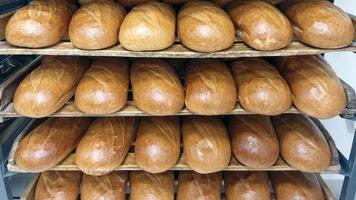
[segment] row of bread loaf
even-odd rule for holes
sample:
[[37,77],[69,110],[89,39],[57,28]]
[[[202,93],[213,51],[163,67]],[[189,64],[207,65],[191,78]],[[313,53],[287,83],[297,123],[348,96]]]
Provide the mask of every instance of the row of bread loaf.
[[80,192],[80,200],[101,200],[105,199],[116,200],[123,200],[128,199],[126,191],[130,187],[130,200],[202,200],[218,200],[222,199],[221,189],[224,188],[226,200],[271,200],[270,180],[277,199],[280,200],[301,199],[306,200],[324,200],[324,193],[316,175],[294,171],[296,172],[268,172],[232,172],[205,174],[200,174],[190,171],[180,171],[178,174],[178,187],[175,193],[175,176],[173,172],[167,172],[159,174],[152,174],[141,171],[131,171],[129,174],[127,171],[115,172],[102,176],[92,176],[84,174],[82,178],[81,172],[69,172],[49,171],[41,173],[36,187],[34,200],[55,199],[77,200]]
[[68,31],[69,38],[74,46],[81,49],[101,49],[111,47],[119,42],[124,48],[133,51],[154,51],[166,49],[175,42],[176,33],[182,44],[192,50],[202,52],[213,52],[223,50],[232,46],[235,39],[235,29],[238,36],[250,47],[260,50],[274,50],[286,47],[291,43],[294,35],[303,43],[320,48],[339,48],[347,46],[351,43],[354,37],[354,29],[351,18],[343,11],[328,1],[322,0],[311,0],[285,1],[279,7],[281,11],[269,3],[262,1],[247,1],[237,0],[230,4],[225,11],[216,4],[206,1],[193,1],[186,4],[179,10],[177,16],[175,10],[170,5],[163,2],[151,1],[144,2],[136,6],[127,13],[123,6],[111,0],[95,1],[82,5],[76,12],[73,5],[63,0],[59,1],[53,0],[34,0],[29,5],[15,13],[6,27],[6,39],[10,44],[22,47],[39,48],[54,45],[63,39]]
[[199,115],[219,115],[228,113],[234,110],[238,102],[248,112],[265,115],[278,115],[290,109],[293,103],[300,111],[310,116],[323,119],[330,118],[338,115],[346,108],[347,98],[342,84],[335,73],[326,61],[320,56],[293,56],[274,58],[272,62],[277,68],[265,60],[258,58],[242,58],[230,62],[230,68],[222,61],[215,59],[193,59],[185,65],[185,87],[181,82],[177,73],[166,61],[158,59],[139,59],[134,61],[129,70],[129,61],[122,58],[102,58],[94,61],[88,70],[89,62],[83,58],[45,57],[41,65],[26,77],[19,85],[14,96],[14,108],[21,115],[37,118],[49,116],[59,110],[74,94],[76,108],[89,115],[102,115],[115,113],[124,107],[127,103],[129,86],[131,82],[134,103],[137,108],[150,115],[175,115],[185,107],[190,111]]
[[227,119],[227,129],[222,118],[214,117],[204,117],[194,116],[184,117],[181,124],[179,117],[143,117],[138,124],[136,118],[128,117],[98,118],[90,124],[90,119],[80,118],[50,118],[21,139],[16,149],[15,158],[16,165],[26,172],[42,172],[50,169],[58,164],[75,149],[75,162],[79,169],[89,175],[103,175],[115,170],[122,164],[134,140],[135,163],[143,170],[152,173],[159,173],[169,170],[177,164],[181,154],[181,142],[183,147],[184,161],[190,168],[199,173],[211,173],[223,170],[230,164],[232,154],[241,163],[252,169],[262,169],[272,167],[281,155],[289,165],[305,172],[321,172],[331,165],[331,152],[328,142],[318,127],[306,116],[294,114],[288,114],[275,117],[271,121],[269,117],[253,115],[232,116]]

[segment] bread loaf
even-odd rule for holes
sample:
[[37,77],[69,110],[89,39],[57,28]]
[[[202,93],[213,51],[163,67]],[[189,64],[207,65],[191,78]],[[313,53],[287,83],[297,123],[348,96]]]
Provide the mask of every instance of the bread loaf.
[[119,35],[119,40],[121,45],[125,48],[132,51],[152,51],[161,50],[170,47],[174,43],[175,37],[176,18],[175,14],[175,10],[169,5],[165,3],[157,2],[146,2],[148,3],[143,3],[137,6],[132,9],[124,20],[121,27]]
[[6,27],[8,22],[11,17],[11,15],[1,18],[0,19],[0,40],[6,39],[5,38],[5,33]]
[[222,182],[222,173],[203,174],[199,174],[195,172],[191,171],[179,171],[179,182],[177,196],[177,200],[188,200],[186,199],[195,200],[201,199],[208,200],[221,200],[221,195],[220,191]]
[[234,25],[227,13],[216,5],[210,2],[206,1],[198,1],[196,2],[190,2],[184,5],[179,12],[178,17],[177,26],[177,30],[178,36],[182,43],[187,47],[195,51],[202,52],[214,52],[226,49],[233,45],[235,37]]
[[47,171],[42,173],[41,173],[40,177],[37,183],[34,200],[49,200],[54,199],[77,200],[79,192],[81,177],[81,172],[77,172],[55,171]]
[[77,87],[75,94],[75,103],[79,110],[85,113],[90,114],[110,114],[116,112],[125,106],[127,102],[128,91],[129,85],[129,73],[128,60],[120,58],[103,58],[97,60],[93,62],[90,69],[86,72]]
[[320,56],[293,56],[289,57],[283,57],[277,58],[276,62],[282,75],[289,84],[293,97],[293,104],[301,111],[308,115],[316,118],[325,119],[331,118],[337,116],[345,109],[347,102],[345,91],[339,79],[329,64]]
[[135,136],[136,124],[135,118],[129,117],[115,117],[111,118],[97,118],[92,124],[78,145],[75,156],[75,161],[78,167],[84,172],[91,175],[105,175],[116,169],[124,160]]
[[132,7],[144,2],[149,1],[151,0],[116,0],[117,2],[125,6],[126,7]]
[[174,200],[174,175],[172,171],[162,173],[158,174],[152,174],[142,171],[132,171],[130,174],[130,181],[131,191],[130,200]]
[[260,58],[243,58],[230,63],[232,73],[234,76],[237,89],[239,102],[244,109],[250,112],[265,115],[278,115],[290,109],[292,102],[292,97],[291,92],[287,83],[281,76],[278,71],[272,65]]
[[126,200],[126,188],[128,180],[128,172],[121,171],[119,172],[113,172],[107,175],[101,176],[96,176],[84,175],[81,187],[81,200]]
[[94,1],[98,1],[96,2],[101,1],[114,1],[112,0],[78,0],[78,2],[81,6],[82,5],[94,2]]
[[[198,1],[196,0],[162,0],[165,2],[171,4],[182,4],[187,3],[193,1]],[[210,2],[212,2],[218,5],[223,8],[224,7],[229,4],[232,0],[210,0]]]
[[311,119],[302,115],[294,114],[286,114],[273,118],[273,123],[279,138],[280,144],[280,152],[284,160],[291,166],[296,168],[301,171],[310,172],[320,172],[326,169],[330,165],[331,161],[331,153],[330,148],[325,138],[319,129],[311,120]]
[[271,121],[269,117],[257,115],[241,115],[239,116],[234,116],[229,119],[229,130],[231,142],[232,151],[237,160],[243,164],[251,168],[268,168],[272,166],[277,160],[279,155],[279,145],[278,138],[276,134]]
[[183,148],[186,164],[195,171],[202,174],[210,173],[220,171],[224,169],[229,163],[231,159],[231,148],[227,131],[222,120],[220,118],[214,117],[189,116],[183,118],[182,130],[183,138]]
[[293,26],[294,32],[300,41],[309,45],[320,48],[339,48],[347,46],[351,43],[354,36],[354,31],[351,19],[346,13],[329,1],[321,0],[298,0],[294,1],[286,1],[279,6],[291,22]]
[[237,97],[237,92],[233,77],[227,65],[220,60],[205,59],[203,60],[193,60],[187,65],[185,79],[186,98],[185,101],[186,106],[190,111],[200,115],[220,115],[232,111],[236,105]]
[[15,13],[8,22],[5,35],[7,42],[13,45],[22,47],[39,48],[53,45],[59,42],[64,36],[68,29],[68,26],[72,15],[73,9],[71,9],[68,2],[60,0],[34,0],[26,6]]
[[356,16],[352,16],[352,20],[354,29],[354,40],[356,40]]
[[82,49],[94,50],[95,49],[101,49],[113,46],[118,42],[118,35],[121,24],[126,14],[125,9],[120,5],[114,2],[109,0],[105,1],[96,1],[84,5],[79,9],[75,13],[70,23],[69,30],[69,36],[70,40],[75,47]]
[[277,172],[270,172],[270,177],[277,199],[282,200],[294,199],[311,200],[324,200],[323,192],[319,183],[315,175],[308,173],[304,173],[297,171],[289,171],[291,172],[283,171]]
[[89,126],[90,122],[90,119],[80,118],[50,118],[34,129],[21,140],[15,152],[15,159],[16,165],[20,167],[21,169],[31,173],[36,173],[48,170],[55,166],[74,150],[81,138],[83,134]]
[[234,23],[237,33],[242,40],[248,45],[253,48],[260,50],[275,50],[283,48],[289,45],[293,38],[293,33],[291,24],[288,20],[277,8],[270,4],[263,1],[257,1],[235,1],[234,3],[230,4],[227,10]]
[[88,65],[88,61],[80,58],[61,58],[49,63],[43,64],[29,74],[26,78],[22,80],[15,92],[13,101],[16,112],[27,117],[37,118],[46,117],[52,114],[58,110],[73,96],[75,89],[86,69]]
[[144,60],[139,60],[133,63],[131,67],[131,72],[130,76],[133,93],[133,98],[136,105],[139,109],[149,114],[156,115],[170,115],[174,114],[178,112],[183,108],[184,104],[184,100],[185,96],[183,87],[176,73],[165,61],[157,59],[142,59]]
[[178,117],[149,117],[141,119],[137,132],[137,137],[135,145],[135,156],[137,165],[142,169],[148,172],[153,173],[160,173],[168,170],[174,166],[177,162],[179,158],[180,152],[180,143],[181,139],[180,134],[180,122]]
[[270,195],[269,180],[268,176],[266,172],[225,172],[224,176],[224,180],[225,192],[227,200],[270,200]]

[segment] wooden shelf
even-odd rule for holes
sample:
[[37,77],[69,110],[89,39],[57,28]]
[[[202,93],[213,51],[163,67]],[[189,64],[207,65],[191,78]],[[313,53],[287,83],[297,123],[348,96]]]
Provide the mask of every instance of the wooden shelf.
[[[86,114],[77,109],[73,101],[69,102],[62,108],[58,111],[49,117],[101,117],[124,116],[150,116],[150,115],[138,109],[132,101],[129,101],[127,105],[122,109],[119,111],[112,114],[102,115],[100,115]],[[13,104],[11,103],[2,111],[0,111],[0,117],[7,118],[11,118],[24,117],[16,112],[14,109]],[[231,115],[254,114],[245,110],[238,104],[237,105],[233,111],[225,114],[226,115]],[[181,116],[188,115],[196,115],[185,108],[179,112],[175,115]],[[284,113],[299,113],[301,112],[294,107],[292,107],[287,111]]]
[[[239,162],[232,156],[231,163],[222,171],[288,171],[294,171],[298,170],[290,166],[281,158],[271,167],[262,169],[253,169],[243,165]],[[313,119],[314,123],[318,126],[328,142],[331,151],[331,155],[332,159],[329,167],[321,173],[340,173],[341,167],[339,161],[339,155],[335,143],[330,135],[322,124],[317,120]],[[13,145],[8,159],[8,163],[7,167],[9,172],[23,173],[27,173],[27,171],[21,169],[16,163],[14,158],[16,150],[20,141],[33,127],[35,120],[34,120],[26,126],[18,136],[15,141]],[[56,166],[50,170],[57,171],[78,171],[80,170],[75,163],[75,154],[71,153],[60,163]],[[135,154],[131,152],[126,157],[125,161],[115,170],[120,171],[130,171],[141,170],[135,161]],[[185,162],[183,153],[182,153],[177,163],[171,170],[176,170],[183,171],[192,170]]]
[[[21,195],[20,199],[23,200],[34,200],[37,182],[39,178],[39,174],[36,174],[32,179],[24,191]],[[324,192],[325,200],[335,200],[335,198],[331,191],[327,185],[321,177],[321,176],[317,174],[317,177],[323,191]],[[274,194],[271,194],[271,196],[270,200],[276,200],[276,198]],[[129,199],[129,194],[130,188],[128,186],[127,194],[127,198],[125,199]],[[223,193],[222,196],[222,200],[226,200],[226,198]],[[176,187],[178,183],[178,182],[176,180],[175,185]]]
[[182,44],[178,43],[175,44],[169,48],[161,51],[135,52],[125,50],[121,45],[117,45],[111,48],[100,50],[91,51],[78,49],[74,48],[70,42],[61,42],[58,44],[47,48],[33,49],[16,47],[10,45],[4,41],[0,41],[0,55],[35,55],[33,54],[42,55],[57,55],[76,56],[80,56],[125,57],[138,57],[161,58],[227,58],[250,57],[286,56],[297,55],[305,55],[320,54],[330,52],[352,51],[356,51],[356,40],[348,47],[337,49],[320,49],[307,46],[299,42],[293,42],[286,48],[280,50],[268,51],[259,51],[248,47],[243,42],[235,42],[231,48],[223,51],[211,53],[203,53],[195,52],[186,48]]

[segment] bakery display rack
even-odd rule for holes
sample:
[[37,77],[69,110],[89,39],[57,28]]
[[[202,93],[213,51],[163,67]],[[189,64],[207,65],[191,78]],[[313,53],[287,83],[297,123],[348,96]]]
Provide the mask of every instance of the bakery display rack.
[[[14,199],[8,184],[10,177],[17,173],[27,173],[17,166],[14,160],[14,153],[20,140],[28,131],[36,120],[25,118],[15,112],[11,101],[13,93],[21,78],[38,65],[41,56],[33,56],[36,55],[51,55],[111,57],[174,58],[223,58],[228,59],[242,57],[259,57],[280,56],[321,54],[331,52],[356,52],[356,37],[349,47],[337,49],[324,49],[314,48],[303,44],[297,41],[293,41],[288,47],[280,50],[268,51],[257,51],[247,46],[240,41],[235,41],[234,45],[227,50],[211,53],[200,53],[189,50],[178,41],[171,47],[162,51],[144,52],[134,52],[126,50],[119,45],[104,50],[88,51],[74,48],[70,42],[63,41],[53,46],[47,48],[33,49],[21,48],[12,46],[4,41],[0,41],[0,54],[5,56],[0,58],[0,71],[5,78],[0,80],[0,118],[2,123],[0,125],[0,199],[6,200]],[[354,137],[349,158],[346,158],[337,148],[331,136],[318,120],[313,119],[328,141],[332,154],[332,161],[330,165],[323,173],[341,174],[345,176],[340,198],[342,200],[354,200],[356,191],[356,137]],[[342,82],[348,98],[347,106],[341,116],[348,120],[356,121],[356,97],[355,90],[344,82]],[[73,102],[70,101],[60,110],[50,117],[90,117],[93,115],[87,115],[81,112],[74,106]],[[5,1],[0,3],[0,18],[5,17],[18,8],[29,2],[27,1]],[[148,116],[134,105],[130,100],[127,105],[120,111],[107,116]],[[78,167],[74,164],[74,153],[73,153],[51,170],[64,171],[79,171]],[[140,170],[135,161],[135,153],[129,153],[124,162],[117,170]],[[33,200],[34,196],[35,186],[39,176],[35,175],[20,199],[29,200]],[[276,164],[270,168],[260,170],[267,171],[291,171],[296,170],[288,165],[281,157]],[[243,165],[233,158],[225,171],[247,171],[251,169]],[[325,183],[320,176],[317,176],[327,200],[335,199],[333,195]],[[179,161],[171,170],[191,170],[184,162],[184,156],[182,153]],[[238,105],[229,115],[251,114]],[[186,109],[184,109],[176,115],[193,115]],[[285,113],[301,113],[293,107]],[[272,193],[272,199],[275,199]],[[352,16],[355,21],[356,17]],[[14,65],[14,69],[10,68]],[[1,70],[5,68],[9,70]]]

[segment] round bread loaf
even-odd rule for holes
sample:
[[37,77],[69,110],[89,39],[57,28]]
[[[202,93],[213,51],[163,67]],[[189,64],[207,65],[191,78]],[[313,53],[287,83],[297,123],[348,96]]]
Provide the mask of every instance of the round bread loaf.
[[88,114],[95,114],[99,115],[106,114],[110,114],[116,112],[125,106],[127,102],[129,83],[129,73],[128,60],[121,58],[103,58],[94,61],[82,78],[79,83],[75,93],[75,103],[79,110]]
[[132,51],[152,51],[161,50],[170,47],[174,43],[175,37],[176,18],[174,9],[166,3],[158,2],[146,2],[148,3],[143,3],[133,8],[128,14],[124,20],[121,27],[119,35],[119,40],[121,45],[125,48]]
[[143,2],[149,1],[153,1],[151,0],[117,0],[115,1],[126,7],[132,7],[137,5]]
[[65,35],[68,29],[69,23],[74,9],[72,9],[70,4],[66,1],[50,0],[34,0],[26,6],[18,11],[12,16],[7,25],[5,35],[7,42],[13,45],[22,47],[37,48],[47,47],[58,43]]
[[221,192],[220,192],[222,181],[222,173],[201,174],[191,171],[180,171],[179,174],[178,189],[177,196],[176,200],[185,200],[190,199],[195,200],[199,199],[210,200],[221,200]]
[[266,172],[225,172],[224,176],[224,180],[225,192],[227,200],[270,200],[270,193],[269,180],[268,176]]
[[81,172],[77,172],[55,171],[48,171],[41,173],[40,177],[37,183],[34,200],[62,199],[69,200],[76,200],[79,194],[81,177],[82,176]]
[[185,96],[183,87],[176,73],[165,61],[158,59],[142,59],[142,60],[135,61],[131,67],[131,72],[130,76],[133,94],[133,98],[136,106],[141,110],[149,114],[154,115],[172,115],[178,112],[183,108],[184,104],[184,100]]
[[293,104],[301,111],[310,116],[322,119],[326,119],[334,117],[340,114],[345,108],[347,104],[347,98],[341,82],[329,64],[320,56],[292,56],[290,57],[280,57],[276,59],[276,64],[280,70],[281,74],[288,83],[293,96]]
[[80,58],[59,58],[51,62],[43,64],[33,71],[22,80],[15,92],[13,100],[15,110],[20,114],[28,117],[37,118],[45,117],[49,116],[60,109],[74,94],[76,87],[89,64],[88,61]]
[[187,47],[195,51],[202,52],[214,52],[226,49],[233,45],[235,37],[234,25],[229,16],[226,12],[213,3],[206,1],[197,1],[195,2],[190,2],[184,5],[179,12],[178,16],[177,25],[177,30],[178,36],[182,43]]
[[297,171],[281,171],[277,172],[270,172],[270,177],[272,185],[276,194],[277,199],[282,199],[280,200],[289,199],[295,199],[318,200],[324,200],[323,192],[319,182],[315,175],[310,173],[304,173]]
[[245,58],[234,61],[230,64],[232,73],[233,74],[238,92],[238,96],[239,102],[244,109],[250,112],[265,115],[278,115],[290,109],[292,102],[292,97],[291,92],[287,83],[281,76],[276,68],[267,62],[260,58]]
[[229,130],[231,142],[232,151],[237,160],[243,164],[251,168],[268,168],[272,166],[277,160],[279,156],[279,145],[278,138],[276,134],[271,121],[269,117],[257,115],[242,115],[240,116],[234,116],[229,119]]
[[229,138],[227,131],[223,122],[220,118],[214,117],[189,116],[183,118],[182,130],[183,138],[183,148],[186,164],[195,171],[199,173],[204,174],[215,172],[223,170],[229,163],[231,159],[231,148]]
[[324,136],[319,129],[313,122],[310,118],[299,114],[286,114],[273,118],[273,124],[275,128],[279,138],[280,144],[280,151],[281,155],[286,162],[293,167],[294,167],[301,171],[308,172],[320,172],[326,169],[330,165],[331,161],[331,151],[329,146]]
[[178,117],[146,117],[141,120],[137,132],[137,138],[135,144],[135,157],[137,165],[142,169],[148,172],[153,173],[160,173],[168,170],[174,166],[177,162],[179,158],[180,152],[180,143],[181,139],[180,134],[180,122]]
[[17,166],[23,170],[32,173],[39,173],[50,169],[59,163],[70,153],[75,149],[83,134],[90,125],[90,119],[82,118],[50,118],[34,129],[21,140],[16,150],[14,158]]
[[128,179],[128,171],[121,171],[119,172],[113,172],[107,175],[101,176],[97,176],[83,175],[83,179],[81,187],[81,200],[126,200],[126,190]]
[[275,50],[283,48],[289,45],[293,38],[293,33],[291,24],[288,20],[277,8],[270,4],[263,1],[257,1],[235,1],[234,3],[230,4],[227,10],[237,30],[237,33],[242,40],[248,45],[253,48],[260,50]]
[[120,28],[120,26],[126,14],[125,9],[120,5],[114,2],[108,0],[106,1],[97,1],[83,5],[82,7],[75,12],[70,23],[69,30],[69,36],[70,40],[75,47],[82,49],[86,49],[90,50],[101,49],[113,46],[118,42],[118,35]]
[[132,171],[130,174],[130,181],[131,191],[130,200],[174,200],[174,175],[172,171],[162,173],[158,174],[152,174],[142,171]]
[[339,48],[347,46],[352,42],[354,35],[354,30],[351,19],[345,12],[328,1],[322,0],[298,0],[296,1],[286,1],[281,4],[280,8],[290,20],[293,26],[294,32],[300,41],[309,45],[320,48]]
[[186,106],[190,111],[200,115],[220,115],[232,111],[236,105],[237,97],[237,92],[233,77],[227,65],[221,61],[209,59],[203,59],[201,60],[193,60],[187,65],[185,79],[185,83],[186,97],[185,102]]
[[84,172],[91,175],[102,175],[107,174],[114,170],[123,162],[134,139],[136,128],[136,122],[135,118],[129,117],[114,117],[110,118],[98,118],[93,122],[80,142],[76,150],[75,158],[76,166]]

